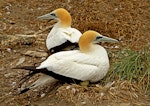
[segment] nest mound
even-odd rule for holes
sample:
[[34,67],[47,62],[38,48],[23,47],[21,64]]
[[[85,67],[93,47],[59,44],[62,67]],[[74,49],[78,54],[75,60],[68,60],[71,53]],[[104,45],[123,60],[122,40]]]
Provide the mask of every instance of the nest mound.
[[71,102],[77,105],[84,105],[82,104],[91,105],[95,105],[117,103],[129,103],[130,100],[130,104],[137,105],[145,105],[149,102],[145,102],[148,101],[148,97],[147,99],[145,95],[144,97],[141,91],[135,84],[131,84],[130,82],[126,81],[113,81],[115,82],[110,82],[105,85],[106,86],[101,86],[100,84],[96,84],[92,85],[89,87],[83,87],[75,84],[71,85],[65,84],[67,85],[62,86],[58,89],[56,94],[60,100],[66,101],[67,102]]

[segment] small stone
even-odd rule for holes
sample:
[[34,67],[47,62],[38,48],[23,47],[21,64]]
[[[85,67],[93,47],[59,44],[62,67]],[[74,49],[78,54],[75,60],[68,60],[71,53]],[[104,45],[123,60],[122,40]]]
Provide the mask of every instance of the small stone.
[[114,46],[114,48],[119,48],[119,46]]
[[118,10],[117,6],[114,10],[117,11],[118,11]]
[[14,50],[12,51],[15,53],[18,51]]
[[46,58],[47,57],[42,57],[41,60],[45,60]]
[[104,92],[100,92],[100,96],[104,96],[106,94]]
[[9,95],[13,93],[11,92],[9,92]]
[[10,10],[10,7],[8,6],[4,7],[8,10]]
[[96,84],[96,87],[102,87],[98,84]]
[[9,13],[11,12],[6,12],[7,15],[11,14]]
[[76,89],[74,88],[72,88],[73,95],[74,94],[76,93]]
[[3,75],[6,77],[7,79],[11,74],[12,73],[8,73]]
[[66,89],[70,89],[72,87],[68,86],[67,85]]
[[21,57],[23,58],[20,58],[18,62],[16,64],[17,66],[21,64],[25,61],[25,57]]
[[46,95],[45,94],[46,93],[41,94],[41,98],[42,98]]
[[15,86],[16,84],[16,82],[12,82],[12,84],[10,85]]
[[7,50],[10,54],[11,51],[11,48],[7,48]]
[[84,105],[87,103],[85,101],[81,103]]
[[41,10],[41,8],[39,7],[36,9]]

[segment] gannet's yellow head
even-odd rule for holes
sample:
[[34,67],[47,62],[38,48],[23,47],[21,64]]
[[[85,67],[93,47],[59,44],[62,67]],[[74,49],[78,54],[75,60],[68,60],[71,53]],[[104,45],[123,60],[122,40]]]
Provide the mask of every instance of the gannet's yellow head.
[[85,32],[84,32],[82,36],[80,37],[79,42],[80,51],[83,52],[88,52],[91,47],[92,44],[95,43],[104,42],[102,41],[107,42],[118,42],[116,39],[110,38],[102,35],[95,31],[90,30]]
[[71,26],[72,19],[70,14],[66,9],[62,8],[59,8],[55,10],[50,13],[43,15],[38,17],[38,19],[53,19],[58,20],[61,26],[63,27],[67,27]]

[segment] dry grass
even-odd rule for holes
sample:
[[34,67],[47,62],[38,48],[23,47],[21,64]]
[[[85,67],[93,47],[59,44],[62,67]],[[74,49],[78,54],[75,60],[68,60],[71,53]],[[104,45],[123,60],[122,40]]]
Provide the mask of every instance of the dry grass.
[[146,100],[147,99],[143,98],[143,95],[140,89],[136,86],[127,81],[114,81],[106,84],[105,86],[101,86],[100,84],[92,85],[89,87],[85,87],[74,84],[72,85],[67,85],[69,84],[64,85],[57,90],[57,94],[56,94],[60,100],[62,99],[68,102],[72,102],[72,103],[76,104],[76,106],[85,104],[86,105],[94,105],[107,104],[107,105],[113,101],[116,103],[122,103],[130,101],[130,104],[135,105],[140,105],[147,104]]
[[[129,46],[128,47],[136,49],[140,49],[144,46],[146,45],[150,45],[149,41],[150,41],[149,31],[150,29],[150,14],[149,10],[150,4],[149,0],[141,0],[133,1],[135,0],[130,1],[126,0],[125,1],[119,0],[112,1],[108,0],[102,0],[88,1],[90,0],[76,1],[70,0],[70,2],[66,1],[58,0],[56,4],[55,0],[35,1],[26,0],[26,2],[17,0],[8,0],[8,3],[4,2],[1,7],[2,8],[0,11],[2,13],[1,17],[6,17],[1,19],[0,21],[2,29],[0,29],[0,33],[3,34],[29,34],[38,32],[39,30],[51,25],[51,23],[46,21],[42,21],[42,22],[36,19],[39,16],[48,13],[53,10],[61,7],[65,8],[71,13],[73,20],[72,26],[78,29],[82,32],[86,31],[90,29],[95,30],[99,32],[104,35],[118,39],[121,41],[120,46],[125,47]],[[10,15],[5,14],[8,12],[8,14],[10,10]],[[9,9],[5,8],[5,6],[9,7]],[[8,6],[11,5],[10,7]],[[21,5],[22,7],[19,6]]]
[[[116,104],[110,104],[117,102],[127,102],[130,104],[122,104],[122,106],[141,105],[148,104],[147,101],[144,101],[146,95],[143,95],[143,91],[149,93],[148,89],[150,89],[149,85],[150,83],[149,53],[149,48],[145,50],[142,50],[145,46],[150,47],[150,38],[149,34],[150,28],[150,1],[148,0],[106,0],[75,0],[77,1],[70,0],[70,2],[61,0],[42,0],[37,2],[37,0],[28,0],[24,1],[16,0],[7,0],[4,2],[0,0],[0,34],[3,35],[30,34],[38,33],[40,30],[50,26],[52,22],[43,21],[39,21],[35,18],[39,16],[61,7],[65,8],[71,13],[73,20],[72,26],[78,29],[82,32],[90,29],[95,30],[99,32],[103,35],[118,39],[121,42],[118,45],[120,50],[114,52],[110,49],[111,64],[111,68],[109,72],[105,78],[100,83],[96,85],[92,85],[87,88],[76,85],[64,85],[60,87],[57,91],[57,93],[52,95],[50,93],[49,97],[45,97],[46,101],[43,102],[40,96],[42,92],[47,93],[45,90],[40,90],[41,93],[36,94],[36,92],[31,91],[24,95],[19,95],[17,98],[9,94],[12,89],[11,82],[18,81],[22,76],[19,74],[23,72],[14,72],[8,79],[3,76],[8,73],[12,73],[12,70],[10,70],[11,64],[15,61],[19,61],[17,60],[23,56],[16,53],[4,51],[0,52],[1,54],[1,69],[0,73],[1,77],[0,89],[1,101],[2,105],[26,105],[24,104],[31,105],[37,103],[37,105],[43,104],[43,105],[51,103],[55,105],[60,101],[60,105],[69,105],[73,103],[75,105],[98,105],[102,104],[104,106],[112,105],[113,106],[119,106]],[[37,42],[29,47],[15,44],[17,45],[10,46],[10,48],[19,51],[25,50],[45,49],[44,40]],[[26,56],[27,60],[25,64],[33,64],[42,60],[35,58],[27,57]],[[61,104],[61,101],[66,101],[66,104]],[[45,34],[49,33],[46,30]],[[128,49],[121,49],[123,48],[130,48]],[[8,63],[9,60],[12,63]]]

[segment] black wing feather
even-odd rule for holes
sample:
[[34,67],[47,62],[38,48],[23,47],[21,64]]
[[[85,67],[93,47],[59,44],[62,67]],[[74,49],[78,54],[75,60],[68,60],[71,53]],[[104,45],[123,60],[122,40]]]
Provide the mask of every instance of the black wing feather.
[[[56,47],[52,48],[49,50],[51,53],[56,53],[56,52],[63,51],[64,49],[68,47],[72,47],[71,50],[75,49],[76,48],[80,47],[78,46],[78,43],[73,43],[67,40],[66,42],[58,46],[56,46]],[[73,46],[73,47],[72,46]]]
[[42,73],[50,76],[58,80],[68,83],[79,83],[82,81],[80,80],[75,79],[68,77],[66,77],[62,75],[60,75],[46,69],[47,68],[41,69],[36,69],[36,66],[20,66],[22,67],[17,67],[13,69],[22,69],[31,71],[32,72],[27,75],[27,76],[26,75],[23,79],[27,77],[32,77],[34,75],[38,73]]

